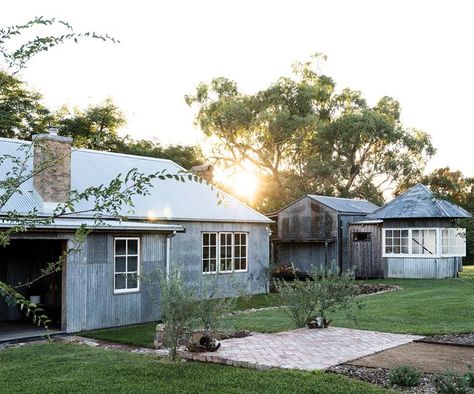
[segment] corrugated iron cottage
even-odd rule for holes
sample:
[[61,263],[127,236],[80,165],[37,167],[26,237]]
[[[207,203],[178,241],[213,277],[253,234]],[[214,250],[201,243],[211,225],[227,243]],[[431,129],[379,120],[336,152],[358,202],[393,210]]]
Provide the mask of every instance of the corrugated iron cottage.
[[[269,219],[227,195],[224,204],[218,205],[217,193],[204,183],[168,181],[156,181],[150,195],[135,198],[133,212],[126,206],[120,213],[128,218],[123,221],[105,218],[105,225],[96,229],[88,236],[81,252],[68,257],[62,271],[48,277],[25,290],[28,296],[35,296],[47,312],[54,317],[63,331],[71,332],[155,321],[159,319],[160,313],[156,304],[152,302],[148,290],[160,292],[140,279],[140,275],[162,268],[180,266],[187,281],[192,282],[202,275],[216,275],[221,288],[231,295],[237,282],[248,294],[265,291],[265,272],[269,263]],[[177,174],[184,169],[168,160],[81,149],[71,149],[71,139],[50,133],[36,136],[36,140],[64,159],[27,180],[21,187],[21,193],[14,194],[3,208],[2,228],[12,226],[5,219],[5,213],[14,210],[22,214],[34,210],[47,217],[58,203],[65,201],[71,190],[81,191],[91,186],[106,185],[120,173],[125,174],[134,167],[143,174],[151,174],[163,170],[170,174]],[[0,280],[15,284],[37,275],[46,262],[52,261],[71,245],[73,232],[83,223],[92,224],[93,220],[85,215],[76,214],[56,221],[49,225],[42,225],[15,236],[8,248],[0,248]],[[0,154],[21,158],[32,146],[31,142],[1,138],[0,143]],[[0,298],[0,322],[20,320],[21,316],[16,307],[9,306]],[[35,144],[33,155],[26,160],[26,170],[32,171],[42,160],[41,152]],[[5,174],[12,169],[5,160],[0,169],[0,178],[5,180]],[[90,208],[86,200],[76,206],[77,212]]]

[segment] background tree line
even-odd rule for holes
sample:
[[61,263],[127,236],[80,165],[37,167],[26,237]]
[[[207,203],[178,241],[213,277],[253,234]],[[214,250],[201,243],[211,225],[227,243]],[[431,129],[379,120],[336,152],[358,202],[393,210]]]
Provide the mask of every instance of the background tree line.
[[18,77],[7,71],[0,71],[0,137],[14,138],[27,140],[31,140],[32,135],[46,132],[48,126],[53,125],[59,128],[59,135],[73,137],[73,146],[84,148],[170,159],[188,169],[195,165],[202,164],[203,158],[199,146],[175,145],[164,146],[155,141],[143,139],[139,140],[134,139],[127,135],[123,136],[119,134],[119,129],[127,123],[124,114],[113,102],[110,98],[97,105],[91,105],[84,109],[63,107],[56,111],[52,111],[42,103],[42,95],[38,92],[31,89]]

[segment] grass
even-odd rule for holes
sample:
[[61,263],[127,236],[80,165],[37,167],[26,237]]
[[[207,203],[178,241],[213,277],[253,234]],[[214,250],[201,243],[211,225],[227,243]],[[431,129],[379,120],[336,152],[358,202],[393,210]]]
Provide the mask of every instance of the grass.
[[150,356],[114,351],[110,351],[69,344],[49,343],[8,349],[0,352],[0,387],[7,388],[9,393],[75,393],[79,392],[96,393],[222,393],[269,393],[274,394],[291,392],[296,393],[389,393],[386,390],[338,375],[315,372],[307,372],[276,370],[262,371],[190,362],[171,362],[159,360]]
[[[379,283],[388,283],[401,286],[403,290],[363,297],[363,308],[357,312],[357,323],[348,319],[341,313],[336,313],[331,316],[334,326],[398,333],[408,333],[424,335],[450,333],[474,332],[474,309],[473,305],[474,289],[474,266],[466,266],[460,278],[435,280],[425,279],[390,279],[375,281]],[[237,329],[244,329],[260,332],[279,332],[295,328],[285,311],[273,309],[238,315],[229,318],[231,325]],[[110,341],[148,347],[152,347],[155,323],[136,326],[95,331],[83,334],[90,337]],[[264,295],[260,294],[249,298],[239,299],[236,308],[240,310],[273,306],[278,304],[278,295],[274,294]]]
[[[377,282],[395,284],[401,286],[403,290],[376,295],[362,296],[363,304],[362,309],[356,313],[357,322],[348,319],[340,312],[335,313],[331,316],[334,326],[398,333],[408,333],[424,335],[450,333],[474,332],[474,308],[473,304],[474,290],[474,267],[468,267],[460,279],[426,280],[403,279],[381,280]],[[232,317],[235,328],[264,332],[275,332],[294,328],[292,322],[283,310],[268,310]]]
[[[82,336],[93,338],[105,341],[145,347],[153,347],[153,344],[156,322],[143,324],[127,326],[123,327],[90,331],[81,333]],[[258,294],[251,297],[240,297],[236,303],[236,310],[244,310],[254,308],[261,308],[278,305],[278,294]],[[286,325],[283,325],[279,331],[286,329]]]
[[104,329],[80,333],[82,336],[101,340],[105,341],[137,346],[142,347],[153,347],[153,342],[155,333],[156,323],[145,323],[147,324],[134,325],[109,329]]

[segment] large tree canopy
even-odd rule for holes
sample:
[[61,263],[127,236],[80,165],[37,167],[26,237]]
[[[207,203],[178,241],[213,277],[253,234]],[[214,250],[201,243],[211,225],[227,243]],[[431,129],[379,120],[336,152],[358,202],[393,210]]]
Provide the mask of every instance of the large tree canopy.
[[33,134],[44,132],[51,119],[50,111],[41,103],[41,95],[37,92],[28,89],[26,85],[19,79],[4,71],[0,71],[0,137],[30,139]]
[[430,137],[423,132],[406,128],[400,121],[400,104],[390,97],[382,97],[375,106],[369,106],[360,92],[348,89],[337,91],[335,81],[331,78],[314,70],[317,62],[322,58],[318,55],[314,61],[294,64],[293,77],[282,77],[266,89],[250,94],[240,92],[236,83],[225,78],[216,78],[208,84],[200,84],[193,95],[186,96],[186,102],[197,107],[196,122],[213,144],[213,160],[224,166],[242,166],[244,162],[252,163],[262,180],[263,187],[256,202],[257,207],[268,212],[278,208],[304,193],[318,193],[348,197],[364,197],[380,203],[385,188],[418,177],[423,171],[426,161],[434,152]]

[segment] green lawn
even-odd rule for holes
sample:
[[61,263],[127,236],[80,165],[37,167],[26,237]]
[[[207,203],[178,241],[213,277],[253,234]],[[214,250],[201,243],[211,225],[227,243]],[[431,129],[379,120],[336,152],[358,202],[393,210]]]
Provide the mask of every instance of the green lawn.
[[[426,335],[444,333],[474,332],[474,270],[472,266],[468,268],[461,278],[455,279],[431,280],[398,279],[377,281],[381,283],[391,283],[401,286],[403,290],[375,295],[363,296],[363,308],[357,312],[357,322],[349,321],[341,312],[332,315],[334,326],[399,333],[409,333]],[[294,328],[291,321],[283,310],[268,310],[245,315],[241,315],[231,318],[236,328],[264,332],[276,332]]]
[[91,331],[81,333],[82,336],[112,342],[134,345],[142,347],[153,347],[153,342],[155,333],[156,323],[145,323],[147,324],[134,325],[116,328]]
[[10,393],[75,393],[79,392],[96,393],[246,393],[274,394],[283,393],[388,393],[383,389],[337,375],[314,372],[303,372],[278,370],[262,371],[200,363],[186,362],[172,363],[144,355],[90,348],[85,346],[67,344],[49,343],[8,349],[0,352],[0,388]]
[[[400,333],[409,333],[426,335],[444,333],[474,332],[474,266],[466,266],[461,278],[436,280],[396,279],[373,281],[379,283],[389,283],[401,286],[403,290],[375,295],[363,296],[363,308],[357,312],[357,323],[350,321],[342,313],[336,313],[331,317],[335,326]],[[295,328],[284,310],[267,310],[248,314],[241,314],[229,318],[234,328],[262,332],[277,332]],[[94,338],[143,346],[151,346],[153,341],[154,323],[136,326],[96,331],[83,334]],[[248,299],[239,299],[237,305],[237,309],[259,308],[276,305],[278,301],[276,294],[254,296]]]

